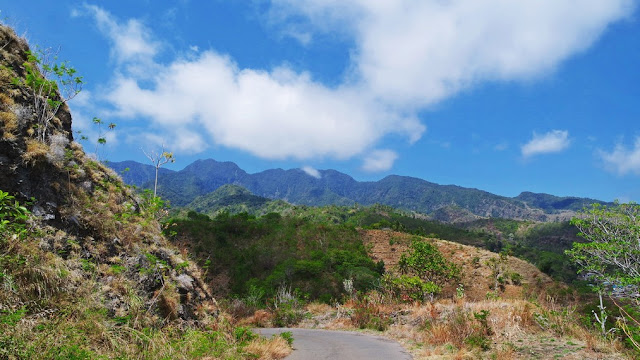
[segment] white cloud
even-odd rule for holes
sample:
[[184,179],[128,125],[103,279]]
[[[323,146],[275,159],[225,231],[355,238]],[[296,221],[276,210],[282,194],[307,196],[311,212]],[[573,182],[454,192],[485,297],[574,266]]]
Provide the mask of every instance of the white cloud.
[[246,151],[260,157],[271,159],[295,158],[301,160],[325,155],[344,160],[358,154],[388,133],[397,133],[407,136],[410,141],[419,138],[424,128],[415,117],[405,117],[360,97],[358,93],[348,88],[330,89],[313,81],[307,73],[295,73],[286,68],[278,68],[270,72],[239,68],[229,58],[208,50],[195,60],[178,60],[155,74],[152,79],[153,89],[142,88],[135,78],[121,77],[117,79],[107,97],[116,108],[121,116],[134,117],[141,116],[146,117],[166,128],[176,126],[203,126],[216,143]]
[[[634,0],[543,0],[443,1],[439,0],[401,1],[273,0],[272,11],[285,29],[294,29],[302,43],[311,43],[314,31],[339,31],[353,41],[352,57],[342,84],[331,88],[318,82],[307,72],[296,72],[285,66],[272,69],[242,69],[228,56],[212,51],[198,53],[186,52],[185,56],[166,63],[159,63],[153,60],[163,46],[142,23],[134,19],[120,22],[98,6],[86,6],[82,9],[94,17],[100,30],[109,38],[113,46],[112,55],[119,66],[116,76],[105,96],[121,117],[150,119],[158,131],[201,128],[210,139],[205,140],[201,134],[193,143],[182,148],[202,149],[211,143],[242,150],[266,159],[306,159],[324,157],[343,159],[361,156],[377,146],[381,139],[389,134],[399,134],[412,143],[420,139],[426,128],[417,117],[418,111],[465,88],[484,81],[527,79],[553,70],[561,61],[591,45],[611,23],[628,15],[634,8]],[[392,166],[397,154],[389,150],[370,153],[363,168],[378,171]],[[523,154],[531,154],[554,150],[539,150],[530,144],[523,146]]]
[[307,46],[311,43],[312,39],[312,34],[309,32],[303,30],[292,28],[285,30],[283,32],[284,35],[292,38],[299,42],[302,46]]
[[614,150],[611,152],[600,151],[599,154],[604,162],[607,169],[622,175],[629,173],[640,175],[640,137],[637,137],[633,149],[627,149],[623,144],[617,144]]
[[570,143],[568,130],[553,130],[541,135],[533,133],[533,138],[526,144],[521,147],[521,152],[523,157],[527,157],[539,154],[560,152],[568,147]]
[[321,176],[320,172],[316,169],[312,167],[308,166],[305,166],[300,169],[303,171],[308,175],[313,177],[320,180]]
[[[211,51],[204,51],[195,58],[177,60],[167,65],[155,64],[153,71],[140,78],[137,72],[132,73],[125,71],[117,75],[105,97],[115,107],[117,115],[130,118],[147,117],[162,129],[203,127],[215,143],[246,151],[260,157],[270,159],[330,157],[344,159],[354,156],[373,146],[384,135],[395,133],[406,137],[410,143],[419,139],[425,129],[415,116],[391,110],[386,106],[362,95],[357,89],[346,87],[329,88],[313,80],[310,74],[295,72],[284,66],[269,71],[239,68],[235,62],[227,56]],[[94,10],[95,17],[105,17],[101,22],[113,27],[104,30],[108,37],[123,27],[102,10]],[[148,29],[141,28],[144,32],[135,38],[149,39]],[[135,68],[135,61],[129,61],[127,69]]]
[[489,80],[527,79],[554,69],[562,60],[590,46],[612,22],[629,15],[636,5],[633,0],[491,0],[478,1],[407,0],[391,1],[356,0],[350,1],[328,0],[273,0],[275,11],[280,18],[303,16],[320,31],[341,31],[355,38],[357,47],[353,53],[353,61],[363,89],[388,102],[402,106],[424,106],[434,103],[478,82]]
[[203,151],[208,148],[208,144],[204,140],[201,135],[191,130],[183,128],[175,128],[169,133],[151,133],[147,132],[143,133],[132,133],[127,136],[127,142],[134,144],[140,144],[141,150],[150,151],[153,149],[159,149],[164,146],[164,150],[176,153],[177,152],[184,154],[195,154]]
[[[108,36],[112,43],[112,56],[119,62],[133,61],[134,60],[147,62],[157,54],[160,46],[158,42],[152,40],[151,35],[141,22],[132,18],[125,23],[119,23],[106,11],[99,7],[85,4],[82,9],[82,11],[87,12],[93,16],[99,29]],[[72,16],[79,16],[83,12],[75,8],[72,12]]]
[[365,157],[362,167],[363,170],[369,172],[380,172],[389,170],[393,165],[395,161],[398,157],[397,153],[391,150],[375,150]]

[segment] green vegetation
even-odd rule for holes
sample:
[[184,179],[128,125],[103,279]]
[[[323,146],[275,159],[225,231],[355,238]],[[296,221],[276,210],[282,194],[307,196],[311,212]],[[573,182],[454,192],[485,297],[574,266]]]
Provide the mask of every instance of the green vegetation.
[[25,224],[28,217],[28,210],[17,201],[15,197],[6,192],[0,190],[0,235],[5,236],[9,235],[19,237],[25,234],[26,230]]
[[579,235],[588,241],[581,243],[574,243],[573,248],[567,252],[573,261],[579,265],[579,272],[588,274],[595,283],[622,286],[630,285],[635,286],[640,285],[640,244],[638,240],[640,236],[640,205],[633,203],[628,204],[622,204],[612,207],[596,204],[590,209],[584,212],[578,217],[574,218],[572,222],[580,231]]
[[390,281],[397,287],[397,292],[403,293],[407,293],[410,298],[414,300],[424,300],[428,297],[433,301],[433,297],[442,291],[442,286],[449,281],[457,281],[460,277],[460,268],[446,259],[434,245],[422,240],[418,239],[413,240],[408,251],[401,255],[398,265],[403,275]]
[[95,150],[96,158],[99,160],[98,149],[101,144],[103,146],[107,144],[106,132],[115,129],[116,125],[115,123],[109,123],[106,130],[102,128],[104,121],[99,118],[95,117],[92,120],[93,124],[97,126],[98,130],[98,137],[95,146]]
[[[378,204],[369,206],[338,206],[332,205],[320,207],[302,206],[295,206],[279,200],[271,200],[251,194],[248,190],[235,185],[225,185],[209,195],[197,198],[190,206],[196,211],[208,213],[211,217],[223,212],[234,214],[246,212],[252,216],[262,216],[274,211],[285,217],[292,217],[319,224],[341,225],[365,229],[388,229],[425,237],[438,238],[472,246],[481,247],[498,253],[503,251],[533,263],[542,271],[559,280],[571,282],[576,279],[576,269],[564,253],[574,241],[579,241],[576,228],[568,222],[540,223],[497,218],[476,220],[470,223],[451,224],[425,219],[424,215],[398,210],[388,206]],[[188,210],[184,209],[172,212],[175,216],[186,217]]]
[[640,304],[637,299],[640,283],[640,209],[640,205],[635,203],[617,204],[612,207],[594,203],[591,208],[584,211],[571,221],[580,231],[579,235],[584,238],[587,242],[573,244],[573,248],[567,251],[567,255],[578,265],[578,272],[585,274],[590,282],[594,285],[593,289],[599,293],[599,315],[594,311],[595,319],[605,336],[608,332],[606,328],[607,313],[602,298],[602,293],[608,292],[612,301],[618,308],[621,316],[616,324],[627,336],[627,342],[640,352]]
[[247,213],[254,216],[262,216],[272,212],[285,213],[293,211],[294,206],[281,200],[272,200],[255,195],[240,186],[227,184],[208,194],[195,198],[190,204],[186,205],[182,211],[174,212],[176,216],[185,216],[189,210],[195,211],[215,217],[219,213],[226,212],[230,214]]
[[304,219],[272,213],[258,218],[244,213],[233,215],[222,213],[213,219],[191,211],[186,219],[173,219],[168,222],[167,228],[177,233],[175,240],[179,242],[187,242],[193,254],[207,271],[210,279],[222,273],[228,273],[230,293],[240,296],[247,295],[251,289],[260,289],[268,297],[276,296],[276,289],[286,285],[298,290],[301,297],[326,301],[340,298],[344,293],[343,280],[352,279],[355,288],[361,292],[373,287],[383,271],[382,264],[376,264],[368,256],[358,232],[353,226],[321,224]]
[[27,60],[23,65],[26,73],[24,78],[13,78],[13,84],[17,86],[23,86],[31,90],[33,97],[33,108],[36,114],[38,121],[36,128],[37,138],[42,142],[44,142],[50,128],[50,124],[58,112],[58,109],[65,103],[74,97],[81,91],[83,82],[82,77],[76,75],[76,70],[66,62],[56,63],[57,55],[51,48],[32,52],[27,52]]

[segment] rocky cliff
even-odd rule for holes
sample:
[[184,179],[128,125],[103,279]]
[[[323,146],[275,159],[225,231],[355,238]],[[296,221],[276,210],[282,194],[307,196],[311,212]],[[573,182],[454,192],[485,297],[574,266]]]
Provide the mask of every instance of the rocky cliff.
[[[166,240],[158,220],[163,211],[155,198],[141,198],[125,186],[117,174],[85,154],[81,146],[74,141],[71,128],[72,118],[62,91],[65,84],[42,75],[46,72],[59,71],[46,57],[46,52],[32,53],[27,43],[7,27],[0,25],[0,190],[6,192],[0,209],[17,207],[13,200],[26,205],[31,214],[19,217],[0,211],[7,225],[0,232],[0,284],[12,291],[0,291],[0,311],[23,309],[28,313],[59,314],[80,301],[91,302],[92,306],[102,308],[112,317],[157,324],[177,319],[194,322],[216,311],[216,305],[206,286],[200,279],[200,270]],[[17,221],[20,233],[7,231]]]

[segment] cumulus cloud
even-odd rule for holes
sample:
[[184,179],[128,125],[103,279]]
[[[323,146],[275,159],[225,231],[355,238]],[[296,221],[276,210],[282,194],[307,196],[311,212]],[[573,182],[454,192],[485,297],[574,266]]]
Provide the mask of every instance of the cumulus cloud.
[[523,157],[528,157],[539,154],[560,152],[568,147],[570,143],[568,130],[553,130],[541,135],[534,132],[533,137],[529,142],[521,147],[521,152]]
[[321,177],[321,176],[320,172],[316,169],[312,167],[308,166],[305,166],[300,169],[302,170],[308,175],[317,179],[320,179]]
[[319,31],[341,31],[355,38],[356,48],[353,56],[354,66],[365,90],[369,91],[372,95],[401,106],[424,106],[436,102],[480,81],[526,79],[551,70],[561,61],[591,45],[610,23],[631,14],[635,4],[633,0],[505,0],[459,1],[424,0],[379,1],[363,0],[346,1],[328,0],[272,0],[280,17],[304,15]]
[[[410,143],[420,138],[425,128],[414,115],[396,111],[363,96],[355,89],[347,86],[330,88],[313,80],[311,74],[296,72],[284,66],[270,70],[240,69],[230,57],[211,51],[204,51],[195,58],[178,59],[164,66],[157,64],[153,72],[142,81],[135,73],[121,73],[117,75],[105,97],[115,107],[117,115],[130,118],[145,117],[163,128],[201,126],[215,143],[242,150],[266,159],[306,159],[326,156],[338,159],[350,158],[373,146],[384,135],[395,133],[406,137]],[[102,23],[115,28],[104,31],[108,37],[121,27],[108,13]],[[104,15],[104,11],[93,11],[96,17]],[[136,60],[124,58],[130,63]],[[150,38],[148,34],[139,38]]]
[[167,128],[175,125],[204,127],[215,142],[230,147],[244,150],[257,156],[269,159],[306,159],[319,156],[329,156],[339,159],[349,158],[371,146],[385,134],[398,133],[412,140],[419,136],[425,129],[414,116],[405,117],[360,97],[358,93],[349,88],[330,89],[313,81],[309,74],[294,72],[286,68],[278,68],[270,72],[248,69],[240,69],[230,58],[208,50],[195,60],[179,60],[155,74],[152,89],[142,88],[137,80],[127,77],[118,77],[107,97],[116,108],[120,116],[133,117],[144,116]]
[[[372,151],[387,134],[398,134],[411,143],[420,139],[426,128],[417,117],[419,110],[483,81],[527,79],[553,70],[561,61],[591,45],[611,23],[632,12],[634,0],[542,0],[442,1],[438,0],[400,1],[272,0],[272,14],[283,23],[282,29],[294,29],[301,42],[312,45],[314,31],[341,31],[354,45],[344,81],[336,86],[327,86],[314,79],[312,74],[295,71],[286,66],[269,69],[242,69],[230,56],[213,51],[191,52],[166,63],[154,61],[162,46],[139,20],[131,19],[121,22],[100,7],[84,5],[83,10],[94,18],[98,27],[112,42],[112,55],[118,65],[115,79],[107,90],[106,98],[121,117],[150,119],[156,129],[167,131],[174,129],[202,129],[194,143],[184,148],[200,150],[211,143],[242,150],[266,159],[305,159],[327,157],[338,159],[365,157],[363,168],[375,172],[391,167],[398,154],[390,150]],[[529,155],[547,151],[528,144],[522,150]],[[184,136],[197,135],[182,130]]]
[[365,157],[362,169],[368,172],[380,172],[389,170],[393,165],[395,161],[398,157],[397,153],[391,150],[375,150]]
[[130,19],[124,23],[119,23],[105,10],[97,6],[85,4],[80,10],[76,9],[72,11],[72,16],[78,16],[85,12],[93,16],[99,29],[108,36],[112,43],[112,55],[118,62],[122,62],[136,60],[140,61],[151,58],[157,54],[160,46],[159,42],[153,40],[151,35],[141,22],[135,19]]
[[640,176],[640,137],[637,137],[633,148],[628,149],[622,144],[617,144],[612,152],[599,151],[600,156],[604,162],[607,169],[613,172],[615,172],[621,175],[625,175],[629,172]]

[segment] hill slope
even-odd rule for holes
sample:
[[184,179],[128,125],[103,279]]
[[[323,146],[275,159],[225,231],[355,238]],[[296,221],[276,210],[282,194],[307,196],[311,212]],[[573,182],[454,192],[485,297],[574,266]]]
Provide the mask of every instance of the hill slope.
[[[164,213],[160,199],[138,196],[125,185],[116,173],[86,155],[79,144],[73,141],[69,108],[59,91],[65,85],[42,75],[49,69],[64,70],[46,62],[46,57],[30,52],[26,41],[17,37],[10,28],[0,25],[0,359],[88,359],[105,358],[138,359],[172,358],[181,359],[209,357],[222,358],[239,358],[247,344],[246,338],[237,341],[229,322],[219,322],[217,305],[202,277],[200,269],[164,237],[159,219]],[[71,83],[78,84],[75,80],[71,73]]]

